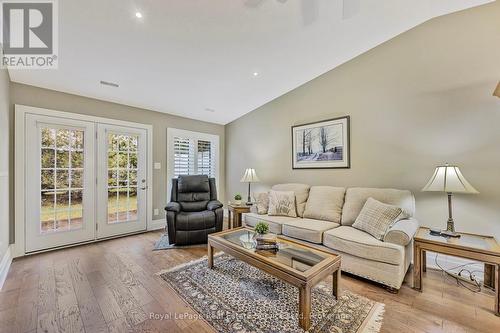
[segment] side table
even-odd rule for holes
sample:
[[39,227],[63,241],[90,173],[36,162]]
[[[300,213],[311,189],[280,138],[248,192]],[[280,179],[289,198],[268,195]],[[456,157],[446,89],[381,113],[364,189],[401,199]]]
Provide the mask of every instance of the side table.
[[428,228],[420,227],[415,236],[413,252],[414,259],[413,276],[413,288],[422,292],[422,274],[426,269],[426,264],[425,259],[427,251],[483,262],[485,265],[485,285],[491,284],[495,291],[495,304],[494,311],[495,315],[500,316],[500,246],[494,237],[465,233],[458,233],[462,236],[458,238],[447,238],[440,236],[431,236]]
[[242,214],[245,213],[249,213],[250,211],[250,207],[252,206],[245,205],[241,205],[229,204],[228,207],[228,225],[229,229],[234,228],[241,227],[242,223]]

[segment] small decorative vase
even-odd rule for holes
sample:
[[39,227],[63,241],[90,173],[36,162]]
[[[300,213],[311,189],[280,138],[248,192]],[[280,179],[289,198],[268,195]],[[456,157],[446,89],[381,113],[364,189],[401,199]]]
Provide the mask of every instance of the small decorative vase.
[[236,205],[241,205],[242,204],[242,200],[235,200],[234,203]]

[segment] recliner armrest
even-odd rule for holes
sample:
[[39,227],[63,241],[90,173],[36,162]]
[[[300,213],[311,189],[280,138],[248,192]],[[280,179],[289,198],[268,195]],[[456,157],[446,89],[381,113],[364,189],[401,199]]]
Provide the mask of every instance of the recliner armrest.
[[224,207],[223,206],[223,205],[220,201],[216,200],[211,200],[213,201],[209,201],[207,205],[207,210],[215,211],[216,209]]
[[404,219],[397,222],[389,228],[384,237],[384,242],[396,244],[404,246],[408,245],[411,241],[416,233],[419,227],[419,223],[416,219],[412,218],[407,218],[409,219]]
[[180,204],[176,202],[170,202],[166,205],[165,210],[168,211],[173,211],[171,212],[179,213],[181,210]]

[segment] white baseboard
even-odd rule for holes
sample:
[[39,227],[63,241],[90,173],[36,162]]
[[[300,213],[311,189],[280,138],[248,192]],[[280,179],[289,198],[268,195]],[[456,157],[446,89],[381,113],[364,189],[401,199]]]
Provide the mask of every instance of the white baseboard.
[[12,243],[7,249],[7,250],[0,263],[0,290],[1,290],[6,279],[8,274],[13,257],[12,256],[11,250],[13,247]]
[[[443,269],[448,270],[452,272],[457,273],[463,268],[464,268],[470,271],[474,271],[474,275],[480,280],[483,280],[484,276],[484,263],[466,259],[446,255],[442,254],[438,254],[437,262]],[[436,265],[436,253],[430,252],[426,252],[427,259],[427,268],[441,269]],[[465,267],[456,268],[456,267],[466,265]]]
[[157,230],[165,228],[166,224],[166,220],[164,217],[163,219],[153,220],[148,224],[148,226],[147,230],[150,231]]

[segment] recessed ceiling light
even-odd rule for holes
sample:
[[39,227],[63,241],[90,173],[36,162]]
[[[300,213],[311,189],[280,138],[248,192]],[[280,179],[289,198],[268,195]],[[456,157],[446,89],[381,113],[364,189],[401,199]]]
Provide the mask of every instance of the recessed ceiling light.
[[100,84],[102,85],[109,86],[117,88],[119,87],[119,84],[113,82],[103,81],[101,79]]
[[136,12],[135,15],[137,18],[142,18],[143,16],[141,12]]
[[257,72],[255,72],[254,71],[253,76],[257,76],[260,74]]
[[215,112],[215,110],[211,108],[205,108],[205,111],[210,112]]

